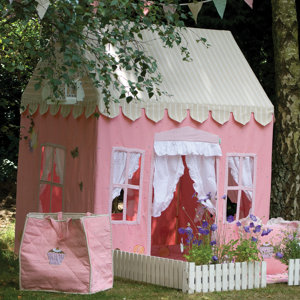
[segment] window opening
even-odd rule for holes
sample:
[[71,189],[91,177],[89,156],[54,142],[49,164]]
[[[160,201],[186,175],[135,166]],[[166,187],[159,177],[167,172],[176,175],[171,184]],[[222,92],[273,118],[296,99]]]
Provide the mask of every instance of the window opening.
[[227,182],[225,194],[227,195],[226,200],[226,220],[228,216],[234,216],[234,220],[238,220],[246,217],[254,211],[255,192],[254,194],[255,188],[256,156],[253,154],[228,154],[226,166],[227,166],[226,174]]
[[41,150],[41,166],[40,170],[39,191],[39,210],[44,213],[53,212],[57,212],[62,211],[63,207],[63,198],[64,178],[65,156],[65,151],[61,146],[48,145],[42,145]]
[[143,167],[144,153],[138,150],[114,148],[112,155],[112,186],[111,207],[112,221],[138,222],[141,193],[141,174]]

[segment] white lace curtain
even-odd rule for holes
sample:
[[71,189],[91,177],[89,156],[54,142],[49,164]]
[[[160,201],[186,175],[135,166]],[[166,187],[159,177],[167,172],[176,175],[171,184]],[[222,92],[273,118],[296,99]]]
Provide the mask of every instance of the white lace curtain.
[[[168,207],[172,200],[179,178],[184,174],[184,167],[181,155],[185,155],[186,161],[190,176],[194,183],[193,186],[199,197],[201,199],[205,198],[208,193],[211,193],[213,199],[217,190],[215,168],[215,156],[222,156],[220,145],[212,143],[196,142],[172,141],[156,141],[154,145],[155,154],[154,169],[154,177],[153,181],[154,193],[152,212],[153,217],[159,217],[164,210]],[[211,213],[215,213],[215,201],[211,201],[208,199],[202,202],[209,210]]]
[[[126,168],[127,155],[130,155],[129,160],[128,175],[128,179],[132,179],[134,173],[138,170],[139,166],[139,162],[141,154],[140,153],[120,151],[114,151],[113,156],[113,184],[125,184]],[[112,193],[112,200],[120,195],[122,188],[118,187],[114,187]]]
[[[210,213],[215,214],[216,210],[216,203],[215,196],[217,192],[216,176],[215,165],[215,157],[210,157],[195,155],[186,155],[186,163],[189,170],[190,177],[193,181],[193,187],[198,196],[198,199],[201,199],[201,203],[206,206]],[[211,196],[211,200],[206,198],[209,192]]]
[[184,172],[184,166],[180,155],[170,156],[165,155],[163,156],[157,156],[156,154],[154,162],[154,178],[153,182],[154,192],[154,198],[152,210],[152,215],[155,217],[159,217],[163,211],[167,208],[173,199],[173,195],[176,189],[177,182]]
[[[247,156],[246,157],[242,157],[242,175],[241,182],[242,186],[247,187],[253,187],[253,176],[254,166],[253,157]],[[228,159],[228,167],[230,171],[228,182],[229,186],[237,186],[239,183],[239,171],[240,157],[238,156],[230,156]],[[228,191],[228,195],[229,195],[231,201],[236,203],[237,201],[237,191]],[[245,193],[247,197],[251,202],[252,200],[252,191],[244,190]]]

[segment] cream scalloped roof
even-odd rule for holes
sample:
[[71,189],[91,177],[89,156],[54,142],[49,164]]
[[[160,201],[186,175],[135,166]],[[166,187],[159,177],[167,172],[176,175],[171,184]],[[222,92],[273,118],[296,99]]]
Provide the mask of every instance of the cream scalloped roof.
[[[159,88],[167,93],[156,99],[149,100],[145,94],[141,95],[142,101],[134,101],[128,104],[124,101],[117,103],[112,103],[108,114],[101,98],[101,89],[94,87],[88,79],[82,79],[85,93],[85,98],[82,103],[74,105],[49,105],[42,101],[41,90],[35,92],[33,77],[30,81],[22,96],[23,109],[28,107],[31,114],[35,113],[39,106],[39,113],[43,114],[49,111],[53,116],[59,112],[65,117],[71,113],[75,119],[84,113],[86,117],[91,116],[98,108],[101,114],[114,118],[120,113],[120,105],[124,115],[133,121],[141,117],[141,110],[144,109],[147,117],[155,122],[160,121],[164,116],[165,109],[167,109],[169,117],[178,122],[185,120],[189,109],[191,118],[199,122],[203,122],[209,117],[209,111],[213,112],[212,116],[218,123],[222,124],[229,120],[231,111],[236,121],[242,124],[247,124],[253,112],[256,121],[265,126],[272,120],[274,110],[273,106],[229,31],[210,30],[191,28],[187,28],[183,33],[185,46],[189,49],[193,62],[186,62],[182,60],[179,47],[170,48],[164,48],[156,34],[149,31],[143,32],[143,39],[144,50],[157,60],[159,70],[164,80]],[[201,37],[206,38],[211,47],[207,47],[200,42],[195,41]],[[131,74],[123,74],[128,78]]]

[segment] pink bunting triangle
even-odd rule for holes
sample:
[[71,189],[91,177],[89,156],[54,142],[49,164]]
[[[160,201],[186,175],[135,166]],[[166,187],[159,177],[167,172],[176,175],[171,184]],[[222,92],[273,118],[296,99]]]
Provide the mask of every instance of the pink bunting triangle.
[[253,0],[243,0],[252,8],[253,8]]

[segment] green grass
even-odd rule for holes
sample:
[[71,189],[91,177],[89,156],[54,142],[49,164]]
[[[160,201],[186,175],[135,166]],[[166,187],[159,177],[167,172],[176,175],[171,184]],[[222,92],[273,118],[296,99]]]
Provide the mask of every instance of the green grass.
[[78,295],[58,293],[20,291],[18,280],[18,258],[13,254],[14,232],[14,224],[10,224],[7,228],[0,233],[0,300],[31,299],[83,299],[109,299],[132,300],[142,300],[146,299],[157,300],[171,300],[175,299],[200,300],[236,300],[242,300],[246,299],[253,300],[280,299],[296,300],[300,299],[300,286],[289,287],[285,284],[275,284],[269,285],[264,289],[224,292],[220,292],[201,294],[203,293],[190,295],[184,294],[180,291],[147,284],[140,283],[119,278],[115,279],[113,289],[105,291],[92,295]]

